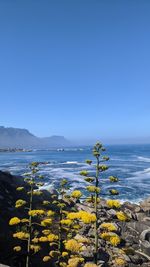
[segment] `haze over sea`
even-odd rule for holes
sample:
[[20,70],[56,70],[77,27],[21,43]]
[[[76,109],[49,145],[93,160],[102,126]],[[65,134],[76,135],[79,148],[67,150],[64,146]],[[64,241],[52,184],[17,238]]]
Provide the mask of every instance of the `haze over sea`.
[[[71,185],[71,190],[78,188],[78,189],[85,188],[85,181],[79,174],[80,170],[87,169],[87,167],[91,177],[94,173],[92,167],[85,164],[85,159],[94,159],[92,155],[92,147],[85,147],[77,148],[73,148],[67,148],[63,151],[53,150],[45,151],[47,150],[37,150],[30,152],[22,152],[10,153],[8,152],[0,153],[0,169],[4,171],[8,171],[16,175],[20,175],[27,171],[28,165],[30,162],[35,161],[45,162],[47,164],[42,164],[40,168],[40,173],[44,175],[45,177],[46,186],[51,186],[57,188],[61,178],[67,178]],[[120,182],[113,186],[120,191],[120,195],[116,197],[124,201],[138,202],[146,197],[150,196],[150,145],[112,145],[110,146],[106,146],[107,151],[103,153],[111,157],[108,163],[109,169],[100,177],[102,191],[101,192],[103,197],[108,197],[108,190],[112,188],[112,186],[109,182],[108,177],[111,175],[117,176]]]

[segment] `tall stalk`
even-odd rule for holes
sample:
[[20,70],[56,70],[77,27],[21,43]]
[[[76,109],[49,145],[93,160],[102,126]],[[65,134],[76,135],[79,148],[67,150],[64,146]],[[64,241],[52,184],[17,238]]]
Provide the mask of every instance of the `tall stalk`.
[[[97,211],[98,209],[97,204],[98,200],[97,202],[98,198],[98,192],[99,191],[95,190],[95,214],[96,218],[95,225],[95,262],[97,265],[97,261],[98,247],[98,230],[97,232],[98,228],[98,218],[97,214],[98,216]],[[98,181],[99,175],[99,156],[97,156],[96,159],[97,159],[96,170],[96,174],[95,185],[96,189],[98,188],[99,184],[99,179]]]
[[[33,216],[29,215],[29,222],[28,226],[29,230],[29,235],[27,247],[27,254],[26,263],[26,267],[29,267],[30,255],[30,251],[31,239],[32,223],[32,217]],[[33,184],[31,184],[30,195],[29,211],[29,213],[32,209],[33,197]],[[33,183],[33,178],[31,180]]]

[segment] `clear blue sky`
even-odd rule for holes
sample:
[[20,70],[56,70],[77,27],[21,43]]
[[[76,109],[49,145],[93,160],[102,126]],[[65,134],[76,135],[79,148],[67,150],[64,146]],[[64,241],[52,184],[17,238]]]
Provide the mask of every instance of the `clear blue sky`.
[[60,134],[72,139],[108,138],[139,138],[150,137],[150,0],[144,0],[21,0],[0,0],[0,6],[0,101],[0,125],[26,128],[38,136],[48,136],[54,134]]

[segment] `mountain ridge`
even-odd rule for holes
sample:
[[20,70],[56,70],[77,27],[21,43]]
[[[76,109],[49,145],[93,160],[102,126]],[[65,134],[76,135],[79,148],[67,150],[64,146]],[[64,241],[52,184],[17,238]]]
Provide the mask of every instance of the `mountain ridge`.
[[47,149],[45,148],[60,147],[69,146],[70,144],[69,140],[68,140],[63,136],[55,135],[48,137],[38,137],[31,133],[30,132],[29,130],[20,128],[8,127],[0,126],[0,148],[30,148]]

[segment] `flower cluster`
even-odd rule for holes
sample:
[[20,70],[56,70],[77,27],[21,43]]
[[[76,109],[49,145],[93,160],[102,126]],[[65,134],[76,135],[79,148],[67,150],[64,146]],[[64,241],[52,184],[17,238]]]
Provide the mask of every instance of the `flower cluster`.
[[22,207],[22,206],[26,205],[26,201],[21,199],[18,199],[15,204],[15,207],[18,208]]
[[72,257],[74,258],[70,258],[68,261],[68,263],[67,267],[78,267],[80,263],[81,263],[85,260],[83,258],[77,257]]
[[100,188],[97,187],[93,185],[89,186],[86,187],[86,188],[89,192],[94,193],[100,193]]
[[110,199],[106,201],[106,205],[107,204],[109,208],[120,208],[121,206],[120,202],[118,201],[120,200],[114,200]]
[[72,224],[72,220],[68,219],[62,219],[61,222],[62,225],[65,225],[70,226]]
[[116,224],[110,223],[102,223],[100,226],[100,227],[109,231],[116,231],[117,229],[118,228],[114,225]]
[[80,172],[81,177],[82,176],[88,176],[89,173],[87,172],[89,171],[83,170]]
[[118,182],[118,178],[114,176],[110,176],[109,178],[110,182]]
[[16,246],[12,249],[17,252],[21,251],[21,246]]
[[43,258],[43,262],[47,262],[51,259],[50,256],[46,256]]
[[77,219],[81,220],[82,221],[86,224],[92,223],[96,221],[96,217],[95,214],[90,213],[85,211],[80,211],[78,212],[73,212],[67,215],[67,218],[72,220]]
[[33,193],[33,195],[39,196],[43,194],[43,192],[39,190],[34,190]]
[[45,219],[41,221],[41,225],[44,226],[50,226],[52,223],[52,219],[48,218],[49,219]]
[[21,221],[18,217],[14,217],[10,219],[9,224],[10,225],[16,225],[20,223]]
[[117,218],[121,221],[127,221],[128,219],[127,215],[123,212],[121,210],[120,212],[116,212],[116,214]]
[[52,233],[47,236],[49,242],[53,242],[58,240],[58,235],[52,234]]
[[95,264],[90,262],[88,263],[87,263],[83,266],[86,267],[99,267]]
[[38,245],[30,245],[30,249],[34,251],[34,253],[36,253],[40,251],[41,249],[42,248]]
[[83,179],[86,180],[84,181],[91,183],[96,179],[93,177],[87,177]]
[[30,210],[28,213],[29,215],[33,217],[38,216],[44,215],[45,211],[43,210]]
[[81,248],[81,244],[74,239],[69,239],[71,240],[66,241],[65,246],[66,250],[68,250],[75,253],[75,252],[79,252]]
[[103,239],[110,242],[111,244],[111,245],[115,246],[119,245],[121,241],[119,236],[118,235],[111,232],[105,232],[100,235],[102,239]]
[[50,217],[54,215],[54,212],[52,210],[48,210],[47,212],[47,216]]
[[24,187],[18,187],[17,186],[16,191],[20,191],[24,190]]
[[114,259],[115,266],[120,267],[124,267],[126,265],[126,261],[122,258],[115,258],[115,261]]
[[[95,201],[95,196],[91,195],[93,196],[90,196],[86,198],[86,202],[90,203],[94,203]],[[100,198],[98,197],[97,199],[97,203],[100,203]]]
[[119,195],[119,194],[118,190],[114,189],[110,189],[109,191],[111,195]]
[[71,197],[79,199],[82,195],[82,194],[80,190],[76,190],[71,193]]
[[13,237],[16,238],[23,240],[25,240],[29,238],[29,233],[28,233],[21,231],[19,232],[17,232],[13,234]]

